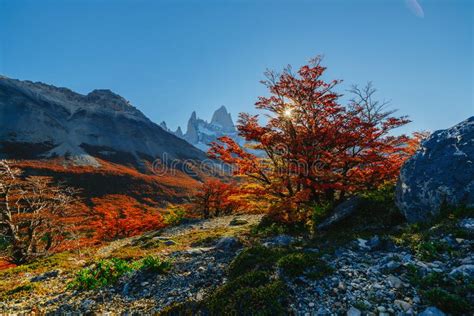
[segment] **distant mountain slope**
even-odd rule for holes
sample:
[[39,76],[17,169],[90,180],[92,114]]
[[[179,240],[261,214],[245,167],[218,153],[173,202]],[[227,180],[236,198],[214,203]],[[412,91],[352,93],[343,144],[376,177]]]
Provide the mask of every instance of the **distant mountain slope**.
[[151,121],[125,99],[109,90],[95,90],[86,95],[82,95],[65,88],[59,88],[49,85],[0,77],[0,148],[0,155],[9,158],[26,158],[30,159],[60,157],[68,157],[79,165],[87,165],[98,166],[96,158],[117,163],[139,166],[143,166],[143,160],[152,161],[166,154],[169,159],[188,159],[201,160],[206,158],[205,154],[181,139],[163,129]]

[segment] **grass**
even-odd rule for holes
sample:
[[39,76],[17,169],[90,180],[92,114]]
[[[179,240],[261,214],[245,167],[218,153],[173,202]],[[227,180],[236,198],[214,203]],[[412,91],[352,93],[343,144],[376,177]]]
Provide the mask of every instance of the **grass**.
[[273,270],[277,260],[285,254],[285,250],[281,249],[268,248],[261,246],[254,246],[243,250],[231,263],[229,267],[229,275],[231,279],[249,272],[258,271],[269,271]]
[[319,255],[315,253],[305,252],[294,252],[281,257],[276,264],[282,270],[284,274],[290,277],[295,277],[299,276],[304,275],[312,279],[317,279],[329,274],[334,270],[329,266],[322,260],[321,260]]
[[283,282],[271,278],[269,273],[261,271],[253,271],[232,279],[224,285],[212,292],[212,294],[200,302],[190,301],[172,304],[163,310],[159,315],[253,315],[264,316],[269,315],[287,315],[286,305],[288,298],[288,293]]
[[278,280],[271,280],[268,274],[262,271],[254,271],[243,275],[232,280],[220,288],[207,299],[205,305],[212,315],[218,314],[229,315],[286,315],[286,308],[287,292],[284,283]]
[[433,305],[439,308],[445,312],[451,313],[455,315],[463,314],[471,311],[471,305],[466,299],[466,298],[474,295],[474,284],[471,280],[460,277],[454,278],[442,273],[433,272],[423,276],[422,275],[416,266],[409,266],[407,273],[411,284],[415,286],[419,291],[423,300],[426,304]]
[[471,305],[464,298],[459,295],[451,293],[441,288],[434,288],[427,290],[424,294],[425,299],[432,305],[434,305],[438,307],[442,310],[446,312],[452,313],[456,315],[462,314],[471,311]]
[[95,289],[115,283],[119,278],[129,272],[133,271],[133,267],[126,261],[118,258],[111,258],[113,259],[101,260],[91,267],[85,268],[76,273],[76,278],[67,286],[72,289],[85,290]]
[[157,257],[153,256],[148,256],[141,260],[141,265],[140,269],[146,271],[162,274],[166,273],[170,271],[172,267],[172,263],[171,262],[167,260],[163,260]]
[[459,220],[465,217],[474,217],[474,209],[462,207],[452,208],[444,207],[438,216],[432,220],[425,223],[417,223],[408,225],[399,233],[391,237],[396,244],[409,248],[419,259],[426,261],[432,261],[437,259],[446,254],[452,257],[456,257],[457,253],[445,242],[439,240],[441,236],[451,235],[455,238],[471,238],[470,233],[457,227]]
[[72,289],[83,290],[91,290],[114,284],[123,276],[135,270],[141,270],[156,273],[167,273],[172,267],[171,262],[152,256],[148,256],[143,259],[138,261],[129,262],[125,260],[117,258],[105,259],[99,261],[93,266],[78,271],[74,280],[67,286]]

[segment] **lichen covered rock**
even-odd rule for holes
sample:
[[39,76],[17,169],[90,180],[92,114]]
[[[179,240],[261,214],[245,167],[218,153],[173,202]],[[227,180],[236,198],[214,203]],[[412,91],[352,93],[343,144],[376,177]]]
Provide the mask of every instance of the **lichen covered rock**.
[[443,204],[451,206],[465,206],[474,207],[474,117],[471,117],[449,129],[434,132],[428,139],[423,142],[419,151],[404,164],[401,171],[397,189],[396,203],[409,222],[425,221],[438,214]]

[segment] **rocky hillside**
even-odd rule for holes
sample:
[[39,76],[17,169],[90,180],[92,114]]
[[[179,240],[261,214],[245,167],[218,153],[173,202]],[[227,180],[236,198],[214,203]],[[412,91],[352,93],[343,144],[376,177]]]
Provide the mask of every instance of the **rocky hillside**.
[[[27,313],[34,312],[61,313],[74,312],[99,314],[108,313],[118,314],[127,313],[176,315],[187,314],[230,314],[236,312],[247,315],[259,312],[263,315],[446,315],[472,315],[474,299],[472,283],[474,276],[473,236],[474,218],[472,213],[453,213],[444,219],[421,226],[397,225],[386,217],[360,225],[358,221],[367,216],[367,211],[327,233],[316,238],[284,234],[285,227],[268,226],[257,216],[226,217],[185,223],[175,227],[113,242],[105,246],[78,252],[62,253],[35,263],[2,271],[0,286],[0,312]],[[115,271],[125,271],[107,279],[103,267],[107,264],[115,265]],[[95,281],[99,276],[108,280],[101,285],[94,286],[86,276],[92,273]]]
[[[206,176],[198,164],[206,158],[206,154],[183,140],[166,131],[154,123],[122,97],[108,90],[95,90],[84,96],[65,88],[61,88],[37,82],[23,81],[0,77],[0,159],[10,159],[28,175],[48,176],[69,186],[79,189],[85,211],[84,220],[114,216],[135,222],[150,214],[158,216],[159,211],[170,202],[179,202],[188,198]],[[106,220],[102,219],[102,226],[106,227]]]
[[205,159],[205,154],[189,144],[164,130],[152,122],[122,97],[108,90],[95,90],[86,95],[82,95],[65,88],[59,88],[49,85],[0,77],[0,124],[2,128],[0,132],[0,154],[6,158],[36,159],[67,156],[77,164],[99,166],[97,158],[115,163],[142,166],[144,161],[153,161],[158,158],[162,158],[165,153],[171,159],[191,159],[200,160]]

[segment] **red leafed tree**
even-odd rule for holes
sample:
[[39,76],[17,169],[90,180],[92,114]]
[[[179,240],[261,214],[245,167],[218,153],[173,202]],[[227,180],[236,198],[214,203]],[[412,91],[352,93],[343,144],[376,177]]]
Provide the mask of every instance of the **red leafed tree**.
[[255,108],[265,111],[267,123],[261,124],[258,115],[240,114],[237,128],[242,136],[256,149],[266,153],[266,158],[260,158],[242,148],[230,138],[224,137],[218,142],[214,143],[209,152],[210,156],[221,160],[234,166],[234,174],[245,177],[255,184],[256,192],[269,196],[274,200],[273,208],[286,211],[282,214],[288,220],[294,219],[303,205],[309,201],[317,203],[325,201],[336,202],[355,192],[372,189],[388,181],[395,181],[399,168],[409,154],[408,146],[409,136],[393,136],[390,131],[409,122],[406,117],[394,117],[392,111],[385,111],[386,104],[373,101],[374,90],[370,84],[362,90],[355,86],[351,91],[354,97],[347,106],[341,105],[340,95],[333,90],[340,81],[324,81],[323,76],[326,69],[320,63],[322,59],[316,58],[295,73],[289,67],[280,74],[273,72],[266,72],[267,80],[263,82],[269,88],[270,96],[259,98]]
[[239,209],[240,202],[234,198],[237,194],[237,189],[235,183],[225,183],[219,180],[211,179],[204,182],[198,192],[193,198],[194,209],[196,210],[206,218],[222,215],[229,214]]
[[144,231],[160,228],[164,226],[162,217],[157,210],[146,206],[140,203],[131,197],[122,195],[108,195],[98,198],[91,199],[94,206],[92,211],[95,217],[91,224],[91,228],[93,228],[97,240],[111,240],[123,237],[132,236]]

